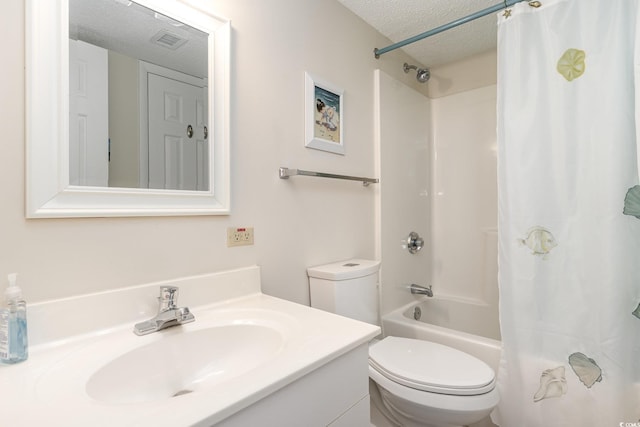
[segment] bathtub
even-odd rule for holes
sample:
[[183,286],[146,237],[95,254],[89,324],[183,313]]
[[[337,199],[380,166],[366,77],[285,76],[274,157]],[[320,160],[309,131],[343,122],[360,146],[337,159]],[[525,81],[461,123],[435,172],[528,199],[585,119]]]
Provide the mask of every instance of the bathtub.
[[[436,296],[419,302],[413,302],[382,317],[382,327],[385,335],[416,338],[438,343],[458,349],[474,356],[488,364],[497,372],[499,364],[501,348],[498,312],[496,307],[469,301],[445,298]],[[419,320],[413,319],[416,314],[416,309],[420,313]]]

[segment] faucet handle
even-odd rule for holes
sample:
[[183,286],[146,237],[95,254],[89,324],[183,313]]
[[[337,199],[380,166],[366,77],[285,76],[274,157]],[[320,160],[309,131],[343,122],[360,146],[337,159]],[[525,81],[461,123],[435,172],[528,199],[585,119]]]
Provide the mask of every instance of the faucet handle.
[[159,307],[159,312],[166,311],[166,310],[175,309],[177,306],[178,292],[179,288],[175,286],[160,286]]

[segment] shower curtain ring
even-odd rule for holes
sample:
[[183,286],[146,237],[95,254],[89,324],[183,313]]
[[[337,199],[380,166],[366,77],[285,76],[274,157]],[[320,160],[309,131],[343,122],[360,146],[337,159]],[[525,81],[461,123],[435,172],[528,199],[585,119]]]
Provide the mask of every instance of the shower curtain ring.
[[511,15],[512,12],[509,8],[508,10],[509,4],[508,6],[507,0],[503,0],[504,2],[504,7],[505,7],[503,15],[504,18],[509,18]]

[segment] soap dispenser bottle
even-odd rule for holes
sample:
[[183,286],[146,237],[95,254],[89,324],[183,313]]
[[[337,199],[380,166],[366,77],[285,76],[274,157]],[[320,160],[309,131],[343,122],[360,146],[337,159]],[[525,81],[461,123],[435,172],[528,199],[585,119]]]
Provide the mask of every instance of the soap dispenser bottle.
[[26,303],[23,299],[21,289],[17,286],[16,281],[17,275],[14,273],[8,275],[9,286],[5,292],[5,305],[0,311],[0,362],[11,364],[23,361],[28,358],[28,341],[27,328]]

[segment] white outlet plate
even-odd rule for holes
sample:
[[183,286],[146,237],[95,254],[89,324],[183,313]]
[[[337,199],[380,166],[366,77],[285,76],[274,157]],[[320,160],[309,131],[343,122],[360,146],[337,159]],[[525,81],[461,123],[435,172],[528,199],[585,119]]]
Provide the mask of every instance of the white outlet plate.
[[254,232],[253,227],[228,227],[227,230],[227,246],[230,247],[250,245],[254,245]]

